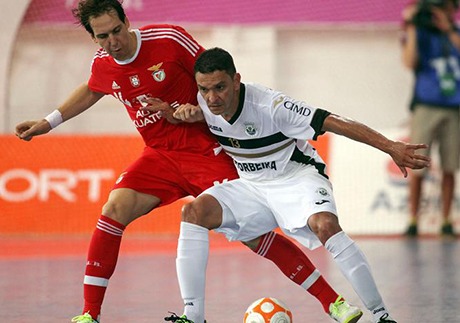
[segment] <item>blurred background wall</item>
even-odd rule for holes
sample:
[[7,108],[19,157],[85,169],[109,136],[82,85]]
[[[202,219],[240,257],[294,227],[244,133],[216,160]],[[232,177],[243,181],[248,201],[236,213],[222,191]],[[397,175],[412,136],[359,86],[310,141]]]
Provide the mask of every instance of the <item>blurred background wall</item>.
[[[309,103],[361,121],[396,139],[407,138],[408,107],[413,79],[411,73],[402,66],[400,46],[401,36],[400,13],[407,1],[401,0],[351,0],[343,1],[321,0],[265,0],[255,1],[193,0],[189,1],[125,0],[124,6],[133,28],[150,23],[169,23],[182,25],[205,47],[221,46],[232,53],[243,80],[263,83]],[[112,182],[122,167],[111,170],[109,176],[103,164],[112,165],[114,159],[130,161],[136,156],[138,149],[127,156],[114,155],[110,158],[112,140],[118,136],[136,137],[136,132],[121,104],[111,97],[103,98],[93,109],[55,129],[49,137],[58,139],[52,142],[56,150],[47,148],[31,153],[38,147],[52,147],[42,139],[34,139],[34,143],[20,143],[10,137],[16,124],[23,120],[41,118],[57,107],[76,86],[87,80],[92,57],[97,48],[85,30],[76,24],[70,12],[78,0],[17,0],[0,2],[2,14],[0,40],[3,45],[0,61],[0,128],[2,148],[11,152],[9,163],[0,164],[0,201],[8,223],[17,221],[18,210],[39,207],[49,213],[48,222],[59,211],[51,207],[43,192],[49,174],[43,175],[43,170],[60,167],[74,169],[65,179],[69,186],[67,194],[54,190],[54,197],[63,199],[82,182],[81,166],[63,166],[54,159],[41,165],[35,158],[38,154],[53,156],[60,155],[60,143],[72,144],[67,141],[59,141],[60,136],[84,136],[88,140],[103,136],[108,144],[97,143],[94,153],[104,155],[100,150],[108,148],[107,155],[99,167],[98,180]],[[393,167],[386,155],[334,137],[327,144],[329,168],[333,178],[340,211],[344,213],[342,220],[349,231],[359,233],[398,233],[403,231],[407,218],[407,184]],[[433,168],[433,189],[428,190],[426,228],[435,232],[438,227],[439,190],[435,164]],[[97,213],[110,187],[107,182],[96,201],[86,198],[85,202],[90,204],[88,213]],[[77,154],[74,159],[83,160],[83,155],[93,152],[77,152],[72,148],[66,154]],[[459,227],[460,202],[457,194],[454,210]],[[83,201],[70,199],[75,205],[59,206],[63,208],[74,207],[77,213]],[[21,165],[27,159],[34,161],[34,165]],[[86,169],[95,163],[92,159],[85,164]],[[14,181],[25,181],[13,189]],[[24,227],[19,220],[17,227]],[[93,222],[98,214],[92,214]],[[94,223],[88,221],[88,229]]]
[[[186,27],[194,37],[206,47],[217,46],[224,47],[233,54],[244,81],[260,82],[284,91],[294,97],[361,120],[375,127],[391,127],[403,124],[409,115],[407,107],[412,81],[410,73],[402,67],[400,56],[400,13],[405,1],[360,1],[352,0],[344,2],[318,0],[302,1],[291,0],[285,1],[269,0],[248,2],[242,1],[182,1],[125,0],[126,11],[134,27],[149,23],[174,23]],[[20,1],[2,2],[0,9],[9,13],[2,22],[9,32],[2,35],[4,47],[3,63],[0,70],[3,102],[0,112],[4,116],[0,131],[10,134],[16,123],[24,118],[41,117],[56,107],[75,86],[87,79],[91,60],[97,47],[84,30],[76,25],[69,11],[77,1],[52,0]],[[110,100],[103,100],[98,108],[57,129],[56,133],[82,132],[97,133],[135,132],[122,108]],[[100,122],[109,112],[112,117],[105,123]]]

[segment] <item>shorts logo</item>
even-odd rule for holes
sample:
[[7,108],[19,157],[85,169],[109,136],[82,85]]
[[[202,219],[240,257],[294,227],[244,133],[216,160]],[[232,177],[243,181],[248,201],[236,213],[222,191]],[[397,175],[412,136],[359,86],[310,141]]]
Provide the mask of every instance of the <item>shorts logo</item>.
[[319,188],[316,190],[316,194],[317,193],[323,196],[329,196],[329,195],[328,191],[324,188]]
[[250,136],[255,136],[257,133],[257,129],[255,127],[254,123],[245,123],[245,133]]
[[129,78],[131,83],[133,87],[139,87],[140,85],[140,80],[138,76],[139,75],[133,75],[135,76],[130,76]]
[[123,174],[122,172],[116,181],[115,184],[119,184],[123,179],[124,175],[128,174],[126,173],[128,172],[123,172]]

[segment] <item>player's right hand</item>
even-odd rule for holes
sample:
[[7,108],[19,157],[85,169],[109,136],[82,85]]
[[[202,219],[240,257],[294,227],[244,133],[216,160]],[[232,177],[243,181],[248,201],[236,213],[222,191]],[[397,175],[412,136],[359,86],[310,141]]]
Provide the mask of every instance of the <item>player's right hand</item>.
[[51,129],[50,125],[45,119],[41,119],[43,120],[27,121],[18,124],[15,129],[15,134],[18,138],[26,141],[30,141],[34,136],[40,135],[48,133]]
[[401,171],[404,177],[408,177],[408,172],[406,168],[415,169],[421,169],[425,168],[430,167],[431,163],[431,158],[427,156],[421,154],[417,154],[417,150],[422,149],[427,149],[429,145],[423,144],[413,144],[407,143],[400,141],[392,141],[388,148],[389,148],[389,153],[392,158]]

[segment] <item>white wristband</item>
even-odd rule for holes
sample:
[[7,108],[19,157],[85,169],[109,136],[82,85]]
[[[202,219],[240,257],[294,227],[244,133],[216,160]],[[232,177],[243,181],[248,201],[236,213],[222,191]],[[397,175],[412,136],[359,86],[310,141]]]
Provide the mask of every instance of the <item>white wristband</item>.
[[45,119],[50,125],[53,130],[55,128],[60,124],[64,121],[63,120],[62,115],[58,109],[55,110],[47,116],[46,115]]

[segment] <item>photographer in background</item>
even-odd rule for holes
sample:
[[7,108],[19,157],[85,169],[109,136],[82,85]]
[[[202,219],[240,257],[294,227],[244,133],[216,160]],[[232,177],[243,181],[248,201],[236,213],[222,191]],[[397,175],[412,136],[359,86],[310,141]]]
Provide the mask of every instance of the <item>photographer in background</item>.
[[[455,173],[459,166],[460,136],[460,36],[454,20],[458,5],[458,0],[423,0],[409,5],[403,10],[404,28],[404,37],[402,45],[403,64],[414,71],[415,81],[413,95],[410,108],[412,113],[410,141],[415,142],[421,142],[429,144],[429,148],[423,153],[429,155],[433,142],[438,142],[442,173],[441,196],[443,223],[441,229],[441,234],[449,236],[456,236],[450,221],[450,214],[455,188]],[[417,236],[418,232],[417,225],[422,193],[422,184],[426,171],[411,171],[409,179],[409,202],[411,221],[406,232],[407,236]]]

